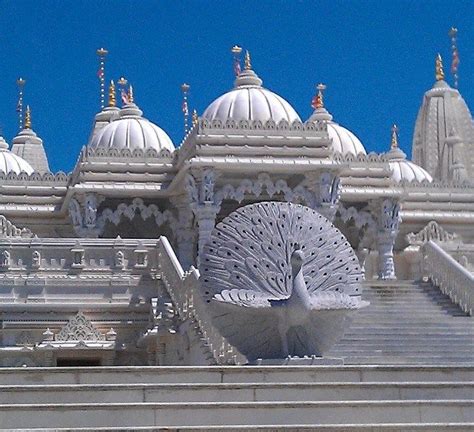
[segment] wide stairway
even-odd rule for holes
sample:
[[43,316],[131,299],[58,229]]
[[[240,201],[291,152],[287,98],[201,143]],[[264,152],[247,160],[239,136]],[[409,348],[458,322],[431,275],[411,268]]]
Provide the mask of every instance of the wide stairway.
[[429,283],[417,283],[410,281],[370,281],[364,286],[363,299],[370,301],[370,306],[358,312],[344,337],[328,354],[335,357],[343,357],[345,364],[456,364],[464,363],[474,364],[474,318],[467,315],[436,287]]
[[49,368],[0,369],[0,429],[5,430],[84,430],[95,431],[99,430],[248,431],[296,431],[300,430],[335,431],[474,431],[474,366],[225,366],[210,367],[155,367]]

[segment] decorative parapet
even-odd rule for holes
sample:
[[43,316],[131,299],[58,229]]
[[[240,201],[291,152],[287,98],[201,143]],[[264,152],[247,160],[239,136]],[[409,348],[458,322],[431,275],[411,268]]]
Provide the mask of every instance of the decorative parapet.
[[105,148],[101,147],[95,148],[87,147],[82,154],[81,162],[91,157],[102,158],[100,157],[109,158],[117,158],[140,159],[164,159],[171,160],[173,157],[173,153],[167,149],[163,149],[159,151],[153,148],[141,149],[139,148],[131,150],[128,148],[119,149],[115,148]]
[[35,236],[30,230],[26,228],[21,228],[23,229],[18,228],[4,216],[0,214],[0,238],[31,238]]
[[0,183],[5,183],[32,182],[40,184],[57,184],[66,185],[69,180],[70,176],[61,171],[54,174],[50,172],[42,173],[36,171],[29,175],[25,171],[18,174],[11,172],[7,174],[0,170]]
[[206,134],[207,131],[220,130],[234,131],[240,133],[247,131],[262,131],[269,132],[276,131],[280,132],[289,131],[296,131],[327,132],[327,124],[324,122],[310,122],[312,121],[303,122],[296,120],[291,123],[284,119],[278,122],[271,120],[264,122],[257,120],[242,120],[238,121],[231,119],[229,119],[224,122],[218,119],[210,120],[204,118],[200,118],[198,124],[198,133]]
[[206,305],[199,291],[199,273],[193,266],[188,273],[184,272],[171,246],[165,237],[160,237],[158,245],[159,263],[159,270],[163,282],[178,313],[179,317],[183,320],[189,320],[196,326],[196,330],[201,338],[203,343],[202,347],[208,355],[208,361],[212,364],[243,364],[247,362],[246,358],[226,341],[211,323],[211,319]]
[[459,242],[460,240],[459,236],[454,233],[450,233],[435,221],[430,221],[425,227],[416,234],[412,232],[406,235],[406,239],[410,245],[423,245],[431,241],[440,242]]
[[334,152],[333,157],[334,161],[341,163],[360,163],[364,164],[369,163],[384,163],[388,161],[388,160],[384,154],[381,155],[374,152],[367,154],[360,153],[356,155],[349,153],[344,154],[339,152]]
[[423,245],[424,265],[424,272],[434,285],[438,286],[443,293],[449,296],[454,303],[458,304],[463,311],[472,316],[474,309],[474,275],[467,270],[438,245],[431,240]]

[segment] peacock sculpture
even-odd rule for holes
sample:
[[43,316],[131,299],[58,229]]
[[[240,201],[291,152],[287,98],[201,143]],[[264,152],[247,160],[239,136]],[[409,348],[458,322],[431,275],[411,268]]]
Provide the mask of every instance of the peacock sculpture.
[[209,305],[213,322],[225,338],[250,360],[283,358],[290,356],[323,355],[342,335],[352,312],[368,304],[361,300],[361,282],[363,278],[356,255],[344,236],[332,223],[315,211],[305,206],[280,202],[264,202],[245,206],[233,212],[215,227],[201,257],[201,287],[204,298]]

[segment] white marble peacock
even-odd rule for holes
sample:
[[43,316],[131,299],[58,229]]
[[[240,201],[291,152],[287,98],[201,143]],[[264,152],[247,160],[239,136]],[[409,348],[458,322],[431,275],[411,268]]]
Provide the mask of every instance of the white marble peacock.
[[361,282],[363,278],[356,255],[344,235],[319,213],[301,205],[278,202],[264,202],[243,207],[232,213],[215,227],[201,257],[201,290],[211,310],[213,322],[225,338],[251,360],[259,358],[271,359],[291,356],[322,355],[341,337],[351,312],[368,304],[361,300]]

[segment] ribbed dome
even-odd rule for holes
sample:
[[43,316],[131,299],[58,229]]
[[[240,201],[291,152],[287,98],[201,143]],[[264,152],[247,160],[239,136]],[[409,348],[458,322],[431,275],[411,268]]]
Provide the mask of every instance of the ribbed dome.
[[142,111],[134,104],[129,104],[120,110],[119,117],[106,126],[99,130],[93,137],[91,141],[90,146],[94,148],[103,147],[101,148],[134,149],[146,149],[153,148],[159,152],[163,149],[167,149],[172,152],[175,148],[169,136],[160,128],[148,120],[142,117]]
[[287,120],[290,124],[296,120],[301,121],[299,116],[290,104],[285,100],[276,94],[262,87],[262,80],[250,69],[246,69],[239,74],[234,84],[234,89],[218,98],[209,105],[204,112],[202,117],[211,120],[217,119],[224,122],[228,119],[232,119],[236,121],[245,120],[259,120],[264,123],[269,120],[273,120],[277,123],[282,120]]
[[1,171],[7,174],[13,172],[17,174],[24,172],[30,174],[34,172],[34,170],[29,163],[20,157],[14,154],[8,150],[8,145],[5,141],[3,137],[0,137],[0,171]]
[[425,181],[432,182],[433,180],[430,174],[423,168],[413,162],[406,159],[406,154],[398,147],[396,148],[392,148],[386,155],[389,160],[390,168],[392,172],[392,179],[398,182],[406,181],[410,182],[414,181],[419,182]]
[[326,122],[329,136],[332,140],[332,146],[335,152],[339,152],[343,154],[351,154],[356,155],[360,153],[367,154],[363,145],[359,139],[350,131],[332,120],[333,118],[331,114],[323,107],[319,108],[318,107],[307,121],[320,122]]

